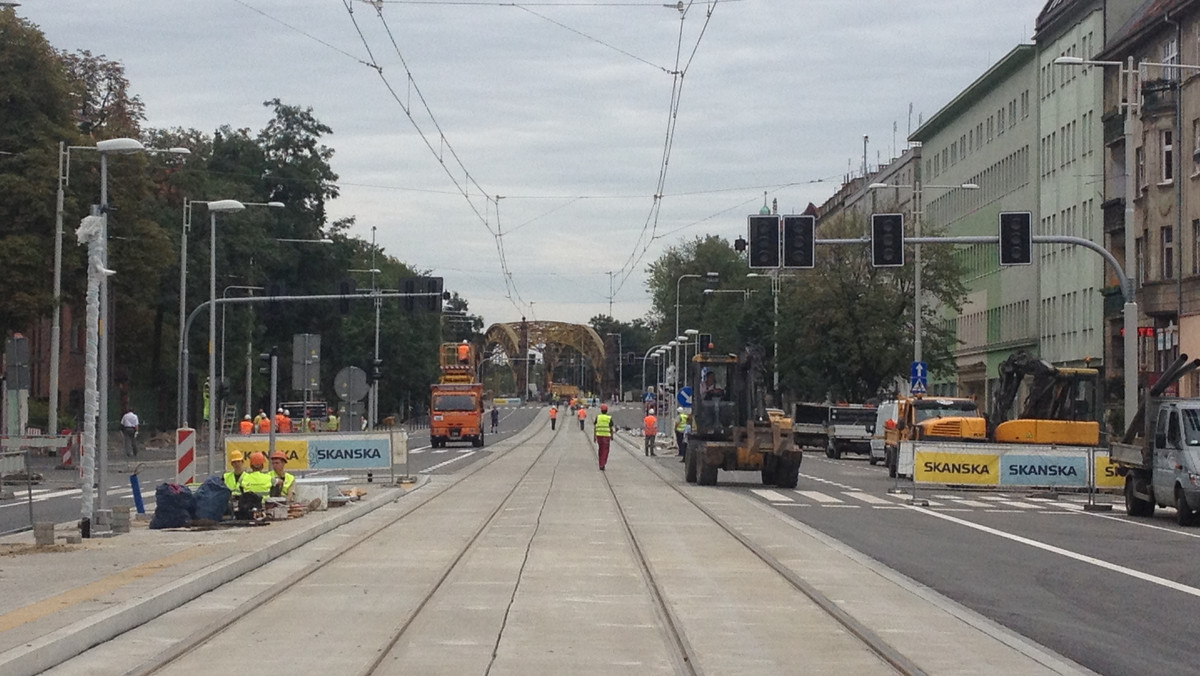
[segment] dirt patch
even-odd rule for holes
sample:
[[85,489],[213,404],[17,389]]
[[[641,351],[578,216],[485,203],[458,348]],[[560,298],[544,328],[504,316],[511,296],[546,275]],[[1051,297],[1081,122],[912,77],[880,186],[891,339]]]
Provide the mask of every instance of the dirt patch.
[[41,546],[28,543],[9,543],[5,544],[0,544],[0,557],[14,557],[29,554],[52,553],[70,552],[75,550],[81,546],[79,545],[57,544]]

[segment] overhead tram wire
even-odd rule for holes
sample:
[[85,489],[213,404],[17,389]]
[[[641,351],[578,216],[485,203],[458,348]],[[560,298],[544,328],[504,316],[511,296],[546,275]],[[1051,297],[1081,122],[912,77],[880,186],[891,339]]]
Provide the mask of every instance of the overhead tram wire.
[[686,62],[681,69],[679,63],[683,45],[685,20],[695,0],[692,0],[681,10],[679,36],[677,40],[676,67],[674,72],[666,135],[660,169],[652,204],[648,216],[629,256],[620,269],[620,281],[612,292],[614,296],[621,290],[643,259],[656,238],[657,228],[678,115],[684,77],[692,62],[719,0],[712,0],[705,15],[705,19]]

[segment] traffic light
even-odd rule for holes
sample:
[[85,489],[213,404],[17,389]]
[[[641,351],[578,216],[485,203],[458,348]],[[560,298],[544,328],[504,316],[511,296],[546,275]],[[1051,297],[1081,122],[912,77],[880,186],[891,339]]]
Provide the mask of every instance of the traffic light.
[[339,310],[342,315],[346,315],[350,313],[350,297],[356,293],[356,282],[352,279],[344,279],[339,284],[339,293],[341,297],[339,301]]
[[904,219],[902,214],[872,214],[872,235],[871,239],[872,257],[872,263],[874,267],[900,267],[904,265]]
[[383,363],[381,359],[372,359],[371,367],[368,372],[368,381],[371,383],[378,382],[382,376],[382,367]]
[[780,248],[779,217],[775,215],[752,215],[748,217],[749,243],[749,268],[779,268],[780,258]]
[[791,215],[783,217],[783,268],[801,268],[810,269],[814,267],[815,228],[815,217],[807,215]]
[[710,352],[713,348],[712,335],[707,333],[701,333],[698,335],[699,351],[702,352]]
[[415,307],[415,297],[413,294],[417,293],[417,278],[403,278],[400,288],[406,294],[402,299],[403,309],[408,312],[414,311]]
[[441,312],[443,300],[443,277],[427,277],[423,279],[425,287],[425,292],[429,294],[423,300],[422,308],[432,312]]
[[270,375],[271,371],[271,362],[273,357],[277,356],[278,352],[278,347],[272,347],[271,351],[267,353],[260,353],[259,358],[262,363],[259,368],[259,373],[267,375]]
[[1027,265],[1032,263],[1032,229],[1030,212],[1001,212],[999,216],[999,239],[1000,261],[1001,266],[1016,265]]

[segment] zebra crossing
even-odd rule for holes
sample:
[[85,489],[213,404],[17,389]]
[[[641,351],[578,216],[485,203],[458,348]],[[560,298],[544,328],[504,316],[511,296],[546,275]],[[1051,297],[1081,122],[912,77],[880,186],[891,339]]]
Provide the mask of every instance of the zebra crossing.
[[[1087,495],[1077,494],[1063,495],[1056,498],[1001,493],[988,495],[971,494],[927,493],[919,496],[928,502],[929,508],[941,511],[953,512],[1071,514],[1082,512],[1087,499]],[[774,506],[842,508],[851,509],[905,509],[911,494],[877,494],[828,480],[806,477],[825,485],[822,490],[804,489],[749,489],[750,493]]]
[[[33,487],[31,491],[19,486],[10,488],[13,497],[0,503],[0,509],[14,507],[24,506],[30,501],[37,503],[59,498],[81,496],[82,488],[52,487],[41,486]],[[111,487],[107,494],[110,500],[133,499],[133,490],[127,485]],[[155,493],[155,487],[143,487],[141,492],[144,500],[153,501]]]
[[452,453],[459,454],[474,454],[478,449],[468,448],[444,448],[434,449],[430,447],[421,447],[423,448],[412,449],[407,452],[411,455],[415,455],[428,453],[433,455],[448,454]]

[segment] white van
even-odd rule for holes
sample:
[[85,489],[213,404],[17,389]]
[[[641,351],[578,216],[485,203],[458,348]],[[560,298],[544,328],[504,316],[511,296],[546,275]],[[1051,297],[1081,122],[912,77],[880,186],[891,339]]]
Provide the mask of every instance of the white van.
[[880,404],[877,410],[875,420],[870,430],[871,434],[869,460],[871,465],[886,462],[885,436],[885,425],[887,421],[897,419],[898,411],[898,402],[894,400],[886,400]]

